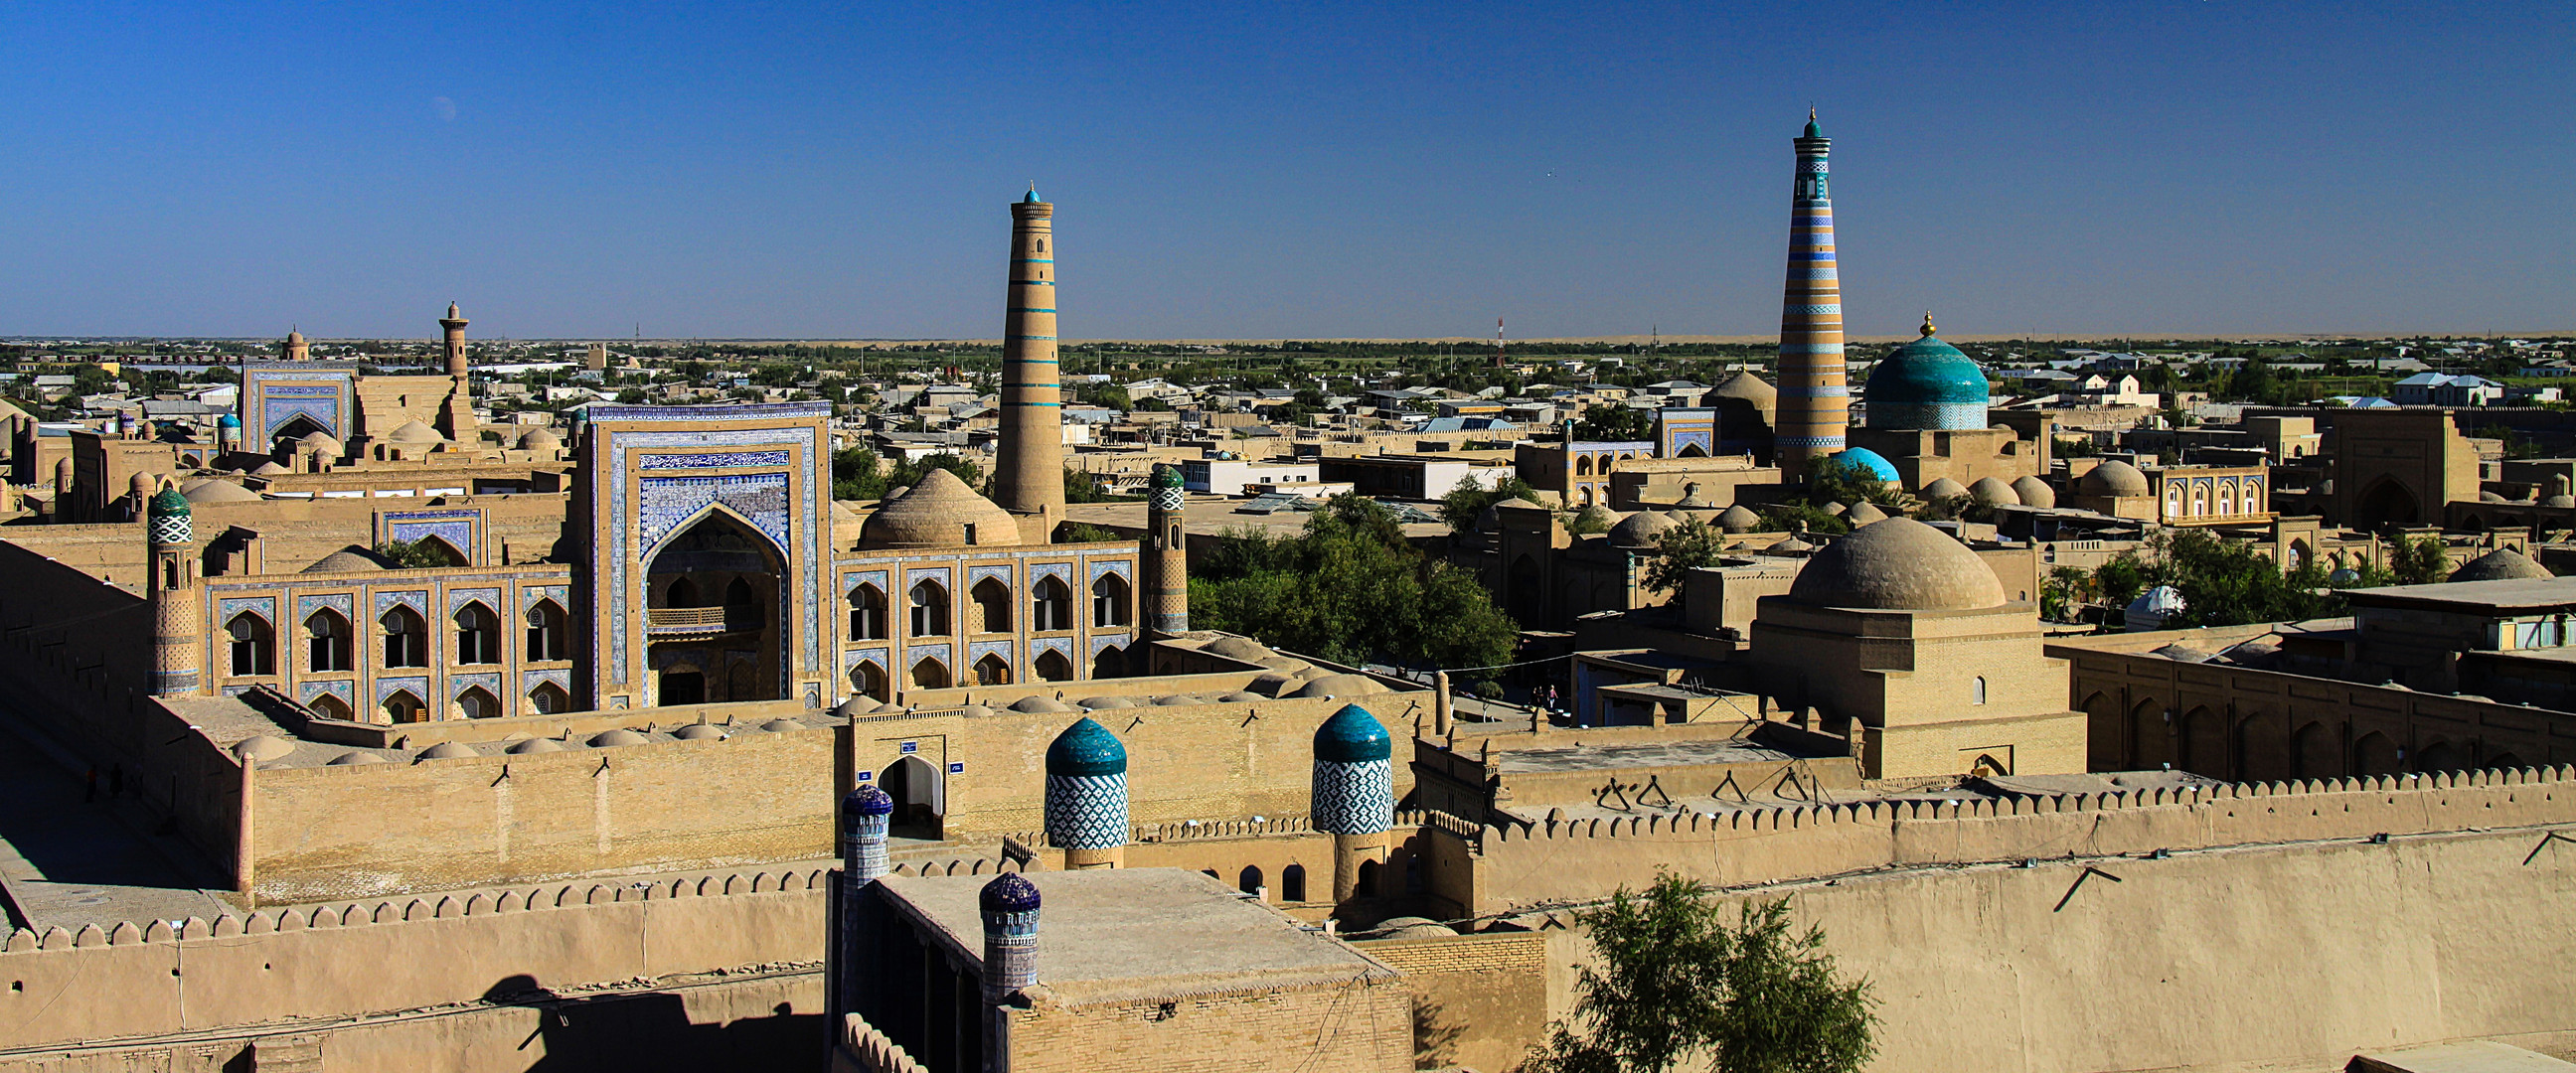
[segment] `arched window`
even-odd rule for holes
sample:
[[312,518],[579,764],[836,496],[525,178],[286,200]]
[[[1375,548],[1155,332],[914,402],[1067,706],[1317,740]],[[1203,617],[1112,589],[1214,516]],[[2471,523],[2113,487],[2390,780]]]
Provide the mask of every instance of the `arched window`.
[[1067,681],[1073,679],[1073,668],[1068,658],[1061,651],[1049,650],[1040,654],[1033,664],[1033,670],[1040,680],[1054,682]]
[[305,628],[308,638],[309,670],[316,672],[348,671],[351,667],[351,629],[347,619],[335,610],[324,608],[305,619]]
[[502,713],[501,706],[496,696],[479,686],[468,689],[458,696],[457,705],[464,716],[470,719],[498,718]]
[[850,671],[851,683],[858,694],[870,697],[882,703],[889,699],[887,674],[884,668],[872,660],[863,660]]
[[688,578],[682,577],[674,580],[665,590],[664,606],[674,608],[689,608],[699,606],[699,595],[696,585]]
[[1247,865],[1238,873],[1238,891],[1249,894],[1258,892],[1264,887],[1262,870],[1257,865]]
[[1370,897],[1379,894],[1379,884],[1382,867],[1379,862],[1372,860],[1363,860],[1359,865],[1354,894],[1361,897]]
[[923,580],[910,589],[910,635],[916,637],[946,636],[949,632],[948,617],[948,596],[943,586],[934,581]]
[[568,659],[568,640],[567,617],[562,607],[549,598],[538,602],[527,614],[526,658],[531,661],[558,661]]
[[325,719],[348,721],[353,720],[353,712],[348,704],[335,695],[326,693],[315,697],[307,706],[318,716]]
[[1126,580],[1114,573],[1103,575],[1092,584],[1094,627],[1123,627],[1130,621],[1130,590]]
[[1978,676],[1973,679],[1972,688],[1972,704],[1983,705],[1988,702],[1988,689],[1986,677]]
[[1095,654],[1092,675],[1093,679],[1107,679],[1125,676],[1125,659],[1123,649],[1114,646],[1104,648]]
[[1283,869],[1281,877],[1280,896],[1281,901],[1294,903],[1307,901],[1307,878],[1305,866],[1298,864],[1290,864]]
[[864,584],[851,591],[848,597],[849,613],[849,638],[856,640],[881,640],[886,638],[886,600],[883,592],[873,584]]
[[550,682],[541,684],[528,695],[534,713],[547,715],[561,714],[570,710],[571,702],[568,693],[561,687]]
[[726,628],[730,630],[757,630],[766,609],[750,584],[742,578],[736,577],[727,585],[724,603]]
[[946,688],[951,685],[949,673],[944,665],[935,658],[926,658],[917,663],[911,675],[917,687],[933,689]]
[[397,690],[383,701],[382,708],[390,722],[398,724],[425,722],[428,718],[427,708],[420,699],[408,690]]
[[970,591],[976,619],[972,633],[1001,633],[1010,631],[1011,598],[1007,586],[998,578],[987,577],[976,583]]
[[[379,619],[384,632],[383,666],[390,668],[428,667],[426,623],[418,613],[405,606],[396,605]],[[412,701],[416,707],[420,702],[415,697]]]
[[457,612],[454,619],[457,630],[456,661],[461,664],[491,664],[500,662],[499,651],[500,634],[495,614],[481,602],[470,602]]
[[1011,683],[1011,674],[1009,666],[998,653],[989,653],[975,662],[974,667],[978,685],[1006,685]]
[[1039,580],[1033,589],[1031,629],[1036,632],[1067,631],[1075,629],[1070,589],[1060,578],[1049,576]]
[[230,673],[236,677],[274,674],[273,629],[264,618],[249,612],[243,612],[233,617],[225,627],[230,637]]
[[1575,473],[1579,476],[1590,476],[1592,472],[1592,460],[1589,455],[1578,456],[1575,467]]

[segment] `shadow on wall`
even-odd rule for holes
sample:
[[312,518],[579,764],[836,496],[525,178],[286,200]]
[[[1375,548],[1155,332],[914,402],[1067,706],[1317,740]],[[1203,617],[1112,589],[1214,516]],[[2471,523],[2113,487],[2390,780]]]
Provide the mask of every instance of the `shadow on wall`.
[[539,1012],[540,1026],[518,1046],[529,1057],[528,1073],[593,1073],[604,1070],[692,1073],[713,1069],[789,1068],[809,1064],[830,1046],[826,1018],[822,1013],[797,1014],[787,1002],[776,1005],[771,1016],[706,1024],[692,1023],[681,995],[659,992],[580,998],[564,998],[525,974],[509,976],[488,988],[483,998],[492,1005],[525,1007]]
[[1460,1038],[1468,1029],[1463,1019],[1444,1016],[1444,1007],[1439,1002],[1417,994],[1415,998],[1414,1019],[1415,1062],[1419,1068],[1435,1068],[1451,1064]]

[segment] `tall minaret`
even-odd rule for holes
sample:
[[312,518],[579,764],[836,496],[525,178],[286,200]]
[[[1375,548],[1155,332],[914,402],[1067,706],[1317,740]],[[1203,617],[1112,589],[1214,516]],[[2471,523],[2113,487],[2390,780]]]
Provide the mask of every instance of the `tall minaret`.
[[1797,160],[1778,362],[1776,456],[1784,477],[1794,481],[1804,476],[1808,463],[1844,449],[1849,405],[1841,302],[1836,265],[1827,162],[1830,147],[1812,111],[1802,135],[1794,141]]
[[1000,455],[997,459],[994,500],[1015,514],[1038,515],[1049,532],[1064,513],[1062,429],[1051,203],[1040,201],[1034,188],[1013,207],[1014,225],[1004,340]]
[[155,696],[187,695],[198,692],[200,668],[199,606],[190,504],[175,488],[164,488],[147,501],[147,529],[151,562],[147,593],[153,619],[153,644],[150,689]]
[[1148,505],[1148,532],[1142,544],[1143,614],[1145,632],[1151,637],[1174,637],[1189,631],[1187,550],[1183,521],[1185,482],[1180,465],[1157,463],[1152,469]]
[[474,427],[468,377],[469,366],[464,331],[469,321],[463,317],[457,304],[452,301],[446,315],[439,322],[443,330],[443,342],[446,373],[452,379],[451,394],[442,405],[439,421],[442,431],[452,440],[466,440]]

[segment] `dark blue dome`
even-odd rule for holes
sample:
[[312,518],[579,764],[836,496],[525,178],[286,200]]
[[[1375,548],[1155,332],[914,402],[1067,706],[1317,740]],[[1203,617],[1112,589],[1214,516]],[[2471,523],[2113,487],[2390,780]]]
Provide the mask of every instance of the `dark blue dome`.
[[1367,711],[1356,704],[1347,704],[1317,729],[1313,741],[1315,759],[1328,762],[1360,762],[1386,760],[1391,757],[1391,738],[1384,726]]
[[1897,349],[1873,368],[1863,390],[1869,428],[1911,430],[1985,429],[1989,395],[1986,374],[1962,352],[1936,337],[1928,314],[1920,338]]
[[1013,913],[1034,911],[1040,908],[1041,898],[1035,885],[1017,873],[1006,873],[997,877],[982,887],[979,896],[980,907],[984,912]]
[[1128,767],[1127,754],[1117,738],[1090,717],[1079,720],[1056,737],[1047,750],[1045,765],[1047,774],[1069,776],[1094,776],[1126,773]]
[[843,809],[846,816],[879,816],[890,815],[894,806],[891,796],[874,784],[862,784],[843,798]]

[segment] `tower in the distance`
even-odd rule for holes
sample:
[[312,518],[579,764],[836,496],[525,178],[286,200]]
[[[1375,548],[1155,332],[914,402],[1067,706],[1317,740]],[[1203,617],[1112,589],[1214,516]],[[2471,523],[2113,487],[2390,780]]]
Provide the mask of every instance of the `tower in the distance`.
[[464,331],[469,322],[452,301],[446,315],[439,320],[443,333],[443,348],[446,373],[451,380],[450,394],[442,404],[439,419],[441,430],[451,439],[463,441],[473,436],[477,424],[471,407],[469,379],[469,361]]
[[1036,515],[1047,532],[1062,519],[1065,507],[1054,262],[1051,228],[1052,204],[1039,200],[1034,188],[1013,208],[1014,224],[1003,350],[1002,416],[994,498],[1005,509],[1019,515]]
[[174,487],[161,489],[148,499],[146,516],[151,564],[146,596],[154,617],[153,652],[150,686],[153,696],[177,696],[198,692],[200,643],[198,621],[201,612],[197,595],[197,559],[193,545],[192,511],[189,503]]
[[1810,119],[1794,143],[1797,161],[1778,359],[1776,454],[1785,479],[1803,479],[1810,463],[1844,448],[1849,406],[1841,299],[1837,271],[1828,174],[1829,139],[1824,137],[1811,108]]

